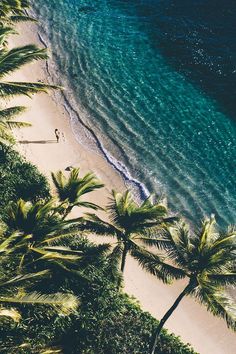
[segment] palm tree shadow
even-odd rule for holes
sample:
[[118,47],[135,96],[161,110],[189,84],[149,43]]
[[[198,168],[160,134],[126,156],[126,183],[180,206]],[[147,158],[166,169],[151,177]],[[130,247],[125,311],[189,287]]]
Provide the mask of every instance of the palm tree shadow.
[[19,140],[21,141],[17,141],[21,144],[44,144],[53,143],[57,143],[57,141],[55,140],[41,140],[35,141],[23,140]]

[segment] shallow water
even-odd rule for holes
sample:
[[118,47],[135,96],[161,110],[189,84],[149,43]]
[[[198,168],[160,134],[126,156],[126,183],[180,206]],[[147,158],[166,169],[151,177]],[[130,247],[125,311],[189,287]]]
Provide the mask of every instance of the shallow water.
[[66,93],[80,110],[80,117],[90,126],[109,153],[124,165],[133,177],[143,182],[149,191],[167,195],[171,209],[180,212],[194,223],[205,215],[214,213],[222,227],[235,221],[236,183],[235,163],[236,159],[236,96],[236,47],[235,40],[236,30],[233,19],[236,13],[236,8],[230,0],[223,6],[220,1],[144,0],[123,1],[113,0],[50,0],[47,4],[42,0],[37,0],[33,6],[43,26],[42,30],[50,42],[53,59],[58,63],[60,81],[70,88]]

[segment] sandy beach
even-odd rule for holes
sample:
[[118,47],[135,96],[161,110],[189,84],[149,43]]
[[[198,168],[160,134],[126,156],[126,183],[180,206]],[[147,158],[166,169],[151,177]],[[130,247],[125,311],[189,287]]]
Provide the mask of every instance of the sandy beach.
[[[94,192],[92,195],[93,200],[103,205],[106,202],[109,191],[115,186],[119,191],[125,189],[123,180],[101,155],[82,146],[76,139],[73,133],[69,116],[64,106],[56,103],[54,94],[52,91],[47,94],[39,94],[32,97],[34,98],[22,97],[18,97],[8,104],[22,105],[27,106],[27,111],[18,119],[31,123],[32,127],[15,131],[15,134],[18,142],[17,148],[27,159],[38,167],[40,171],[49,177],[52,171],[63,170],[68,166],[81,167],[81,174],[92,171],[102,180],[106,187],[103,189],[103,193],[98,193]],[[36,62],[22,69],[9,77],[9,80],[28,81],[42,81],[52,83],[47,73],[45,62]],[[34,25],[28,26],[22,24],[19,28],[19,32],[24,32],[25,36],[13,36],[9,42],[9,47],[32,43],[36,43],[42,47]],[[57,145],[54,131],[57,128],[60,132],[60,139]]]
[[[27,106],[28,110],[21,116],[20,120],[32,123],[32,127],[19,130],[15,134],[18,142],[17,148],[27,159],[38,167],[40,171],[49,177],[52,171],[63,170],[69,166],[81,166],[81,172],[93,171],[106,185],[102,192],[94,192],[88,199],[104,206],[112,188],[121,191],[125,189],[124,181],[121,177],[107,162],[103,156],[96,153],[81,145],[76,139],[72,131],[70,118],[62,104],[57,104],[52,93],[48,94],[39,94],[30,99],[26,97],[21,97],[14,99],[14,104]],[[234,354],[236,346],[236,335],[228,329],[223,320],[216,319],[192,299],[188,298],[183,301],[167,324],[168,329],[181,337],[184,342],[192,344],[195,350],[202,354]],[[161,317],[173,302],[184,286],[184,282],[178,282],[171,286],[166,286],[162,284],[153,277],[140,269],[135,261],[128,258],[125,276],[125,291],[139,300],[143,309],[148,311],[157,318]],[[45,80],[47,74],[44,63],[37,62],[26,67],[10,77],[9,80],[30,81]],[[10,46],[16,46],[37,42],[40,46],[36,25],[20,25],[21,35],[12,37],[10,41]],[[54,132],[55,128],[64,134],[57,145]]]

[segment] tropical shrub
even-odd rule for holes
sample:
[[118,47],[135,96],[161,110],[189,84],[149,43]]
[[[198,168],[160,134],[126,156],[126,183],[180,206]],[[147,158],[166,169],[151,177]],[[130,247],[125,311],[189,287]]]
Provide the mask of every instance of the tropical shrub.
[[10,201],[15,201],[21,198],[25,200],[29,200],[34,201],[41,199],[46,199],[50,197],[49,186],[47,180],[37,169],[37,168],[30,163],[25,161],[17,152],[10,149],[6,151],[1,149],[0,153],[0,217],[4,212],[4,208],[8,205]]

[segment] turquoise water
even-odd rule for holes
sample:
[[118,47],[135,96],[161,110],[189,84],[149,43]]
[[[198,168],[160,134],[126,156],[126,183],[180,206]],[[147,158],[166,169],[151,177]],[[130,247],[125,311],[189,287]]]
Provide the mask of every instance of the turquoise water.
[[[235,222],[236,182],[235,164],[236,158],[236,126],[232,113],[235,107],[224,105],[225,87],[221,95],[221,83],[211,69],[216,64],[209,61],[209,55],[204,57],[205,49],[196,30],[194,41],[187,43],[196,60],[202,59],[201,66],[205,71],[191,65],[187,66],[189,53],[178,49],[187,48],[183,32],[179,42],[170,42],[170,36],[174,26],[178,35],[177,11],[174,11],[176,18],[164,11],[167,3],[173,4],[177,1],[121,1],[95,0],[91,1],[67,0],[50,0],[46,6],[44,1],[37,0],[33,6],[42,25],[42,36],[49,41],[53,59],[58,64],[57,78],[67,89],[66,94],[75,109],[79,110],[80,118],[91,127],[99,140],[105,148],[133,178],[143,182],[148,191],[167,195],[171,209],[180,212],[193,222],[213,212],[222,226]],[[185,13],[184,24],[189,26],[190,21]],[[212,89],[215,76],[217,91]],[[174,45],[178,43],[178,47],[175,54]],[[189,41],[190,32],[185,34]]]

